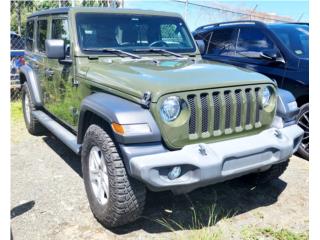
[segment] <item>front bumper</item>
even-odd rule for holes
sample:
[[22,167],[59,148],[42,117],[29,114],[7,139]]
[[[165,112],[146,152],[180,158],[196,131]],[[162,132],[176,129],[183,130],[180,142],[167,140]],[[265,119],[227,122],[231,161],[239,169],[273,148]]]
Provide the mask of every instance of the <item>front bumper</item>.
[[[193,190],[199,187],[215,183],[220,182],[253,172],[264,171],[273,165],[286,160],[296,151],[301,141],[303,134],[303,130],[295,124],[281,129],[270,128],[256,135],[208,144],[198,144],[188,145],[177,151],[169,151],[139,156],[133,156],[129,159],[130,174],[143,182],[153,191],[171,190],[177,193],[185,193]],[[175,166],[180,166],[182,170],[178,178],[171,180],[168,177],[168,172]]]

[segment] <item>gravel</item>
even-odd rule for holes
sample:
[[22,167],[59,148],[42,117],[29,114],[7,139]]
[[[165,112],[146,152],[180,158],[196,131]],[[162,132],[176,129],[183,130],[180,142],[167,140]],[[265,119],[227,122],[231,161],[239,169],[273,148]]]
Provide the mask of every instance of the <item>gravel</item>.
[[[246,183],[241,178],[200,189],[187,195],[175,196],[169,192],[155,193],[148,193],[147,205],[142,218],[135,223],[121,228],[110,230],[106,229],[95,220],[89,208],[81,175],[80,159],[58,140],[52,136],[35,137],[28,134],[22,121],[12,122],[11,155],[11,217],[13,238],[18,240],[55,239],[165,239],[176,238],[174,234],[155,221],[162,219],[173,219],[186,228],[190,226],[192,207],[198,212],[202,212],[209,207],[215,206],[218,214],[217,224],[210,227],[221,231],[224,239],[238,239],[243,229],[254,227],[270,227],[278,229],[284,228],[296,232],[307,232],[309,224],[308,207],[308,176],[309,162],[293,155],[287,170],[280,179],[263,186],[253,187]],[[206,225],[207,218],[203,216],[201,225]],[[178,231],[183,234],[188,230]]]

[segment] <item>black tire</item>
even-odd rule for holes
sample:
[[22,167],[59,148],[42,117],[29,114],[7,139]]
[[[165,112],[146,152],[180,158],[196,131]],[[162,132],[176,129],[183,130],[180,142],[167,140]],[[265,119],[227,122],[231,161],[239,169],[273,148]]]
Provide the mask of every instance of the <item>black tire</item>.
[[280,177],[287,168],[289,163],[289,159],[285,161],[274,165],[273,164],[271,168],[266,171],[257,173],[253,173],[249,175],[245,176],[245,179],[248,183],[256,185],[264,184],[269,182]]
[[[90,206],[91,209],[96,219],[103,225],[108,228],[117,227],[135,221],[141,214],[144,207],[146,195],[146,189],[144,185],[136,180],[127,175],[125,167],[117,148],[112,138],[108,135],[107,131],[98,125],[94,124],[87,129],[85,134],[82,149],[82,157],[81,155],[83,177],[86,191]],[[105,204],[101,204],[98,200],[93,191],[92,185],[90,181],[89,164],[89,157],[91,149],[96,146],[100,149],[106,164],[108,178],[109,188],[107,195],[108,200]]]
[[[32,115],[32,111],[35,111],[36,109],[34,102],[33,102],[31,97],[29,88],[26,82],[23,84],[22,91],[22,104],[24,119],[26,127],[29,133],[33,135],[37,136],[41,135],[45,133],[45,129],[41,123]],[[28,99],[29,105],[29,113],[26,112],[26,98]],[[27,116],[28,114],[29,116],[29,117]]]
[[298,149],[298,154],[299,152],[300,156],[307,160],[309,160],[309,103],[308,103],[301,106],[300,109],[299,116],[298,114],[297,121],[298,125],[305,131],[302,142],[301,143]]

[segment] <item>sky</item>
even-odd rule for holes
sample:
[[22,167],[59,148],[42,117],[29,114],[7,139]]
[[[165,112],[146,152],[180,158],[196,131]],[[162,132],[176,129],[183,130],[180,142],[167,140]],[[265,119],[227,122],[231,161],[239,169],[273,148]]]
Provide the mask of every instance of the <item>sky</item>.
[[[210,0],[189,0],[189,2],[203,5],[207,5],[213,3],[211,2],[229,6],[233,8],[239,8],[252,9],[256,8],[256,11],[276,14],[280,16],[286,16],[290,17],[296,21],[298,20],[308,22],[309,20],[309,2],[305,0],[282,0],[278,1],[274,0],[264,0],[260,1],[248,0],[242,0],[238,1],[230,0],[224,0],[218,1]],[[217,12],[213,13],[213,10],[205,9],[201,7],[193,6],[190,3],[187,13],[187,17],[186,21],[191,31],[192,30],[201,25],[216,22],[235,20],[238,17],[234,14],[226,14]],[[185,16],[185,4],[174,0],[124,0],[124,8],[134,8],[152,10],[156,10],[173,12],[177,12],[184,16]]]

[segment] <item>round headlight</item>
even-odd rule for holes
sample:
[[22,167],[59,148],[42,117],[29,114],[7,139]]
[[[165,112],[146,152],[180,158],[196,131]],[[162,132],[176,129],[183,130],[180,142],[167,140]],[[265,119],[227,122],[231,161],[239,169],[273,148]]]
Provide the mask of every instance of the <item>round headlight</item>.
[[180,102],[180,98],[175,96],[171,96],[167,98],[166,98],[162,104],[160,110],[160,114],[161,116],[164,121],[169,122],[174,120],[179,116],[181,109]]
[[262,95],[262,103],[263,107],[267,106],[270,102],[271,98],[271,91],[269,87],[265,87],[263,90]]

